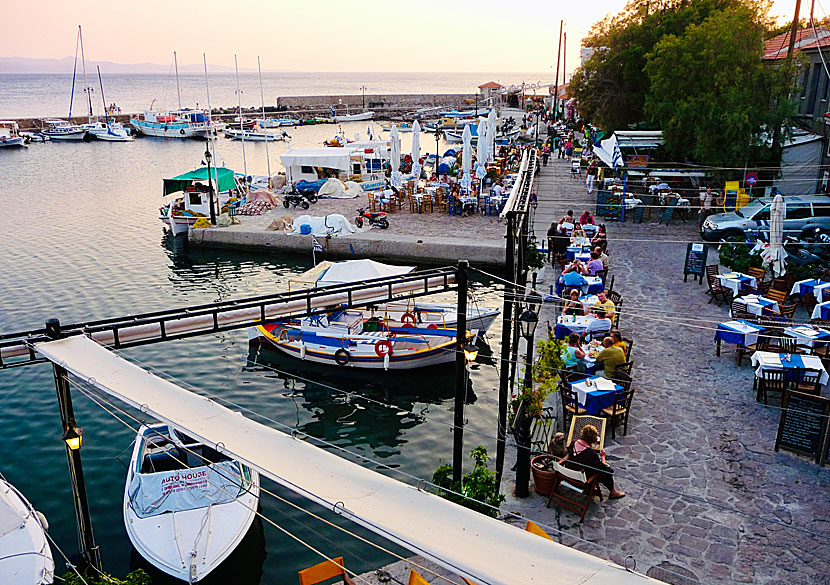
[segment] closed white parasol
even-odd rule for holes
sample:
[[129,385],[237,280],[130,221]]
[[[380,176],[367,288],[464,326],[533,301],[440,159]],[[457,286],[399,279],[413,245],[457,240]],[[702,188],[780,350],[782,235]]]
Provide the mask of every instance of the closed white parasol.
[[783,234],[784,202],[782,197],[779,193],[775,198],[770,208],[770,225],[769,238],[770,246],[761,252],[761,256],[765,262],[769,265],[775,277],[781,277],[786,271],[786,258],[787,254],[783,247]]

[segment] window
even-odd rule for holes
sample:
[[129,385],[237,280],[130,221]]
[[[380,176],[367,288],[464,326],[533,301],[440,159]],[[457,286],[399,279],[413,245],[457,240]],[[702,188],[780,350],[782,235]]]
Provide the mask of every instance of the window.
[[301,173],[306,174],[314,174],[314,168],[311,166],[302,165],[304,166],[301,166]]
[[813,114],[815,110],[815,106],[818,93],[819,83],[823,75],[821,68],[822,67],[821,63],[814,63],[812,71],[812,77],[810,80],[810,85],[809,104],[807,110],[807,114]]
[[813,207],[815,217],[830,217],[830,198],[827,203],[815,204]]
[[201,194],[197,192],[188,193],[189,197],[189,206],[194,206],[201,205],[202,202],[201,198]]
[[790,220],[808,219],[812,217],[812,210],[810,204],[799,204],[791,203],[786,205],[785,219]]
[[751,218],[755,221],[768,221],[770,217],[770,212],[768,206],[760,211],[754,216]]

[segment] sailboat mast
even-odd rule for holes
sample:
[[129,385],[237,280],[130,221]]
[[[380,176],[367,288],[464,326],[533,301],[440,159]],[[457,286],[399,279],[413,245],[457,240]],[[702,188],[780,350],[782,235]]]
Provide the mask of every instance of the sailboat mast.
[[108,113],[104,93],[101,74],[100,70],[100,66],[96,66],[98,74],[102,100],[104,115],[106,124],[109,125]]
[[182,107],[181,104],[181,95],[180,91],[178,71],[177,60],[177,54],[174,50],[174,63],[176,79],[177,89],[178,107],[180,111]]
[[243,121],[241,109],[241,93],[239,84],[238,65],[237,55],[235,54],[235,59],[236,81],[237,85],[238,107],[238,115],[239,119],[242,144],[243,158],[243,164],[246,181],[248,176],[247,170],[247,166],[244,134]]
[[[260,89],[261,97],[262,111],[263,123],[265,119],[264,96],[263,89],[260,58],[259,55],[257,58],[258,66]],[[270,188],[271,174],[270,159],[268,147],[268,139],[266,135],[265,143],[266,159],[267,163],[268,179],[269,186]]]
[[212,110],[210,100],[207,65],[205,52],[203,54],[203,59],[205,75],[206,94],[207,98],[209,127],[208,132],[208,138],[209,144],[215,164],[214,169],[218,164],[218,160],[216,157],[214,136],[213,133]]
[[91,124],[93,115],[93,110],[91,93],[91,89],[88,84],[87,79],[85,63],[84,48],[82,37],[82,29],[80,24],[79,27],[79,39],[81,52],[84,83],[84,91],[87,93],[89,109],[88,120]]
[[[77,69],[77,60],[79,41],[79,37],[76,37],[76,47],[74,63],[73,68],[73,72],[72,89],[70,99],[69,111],[68,118],[68,123],[72,124],[71,123],[71,116],[74,99],[74,94],[76,77]],[[79,28],[79,35],[80,33],[80,26]]]

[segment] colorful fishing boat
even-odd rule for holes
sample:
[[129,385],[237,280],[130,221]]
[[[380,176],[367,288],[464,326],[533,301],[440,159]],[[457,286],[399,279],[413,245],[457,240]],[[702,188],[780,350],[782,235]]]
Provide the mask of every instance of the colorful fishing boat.
[[208,178],[218,196],[214,197],[215,212],[218,217],[221,208],[238,192],[238,184],[233,170],[224,167],[212,168],[209,176],[207,167],[201,167],[192,171],[163,181],[163,204],[159,210],[159,219],[176,235],[184,234],[201,217],[210,217],[210,199]]
[[[248,329],[249,340],[254,343],[261,341],[290,356],[311,362],[348,367],[391,370],[410,369],[452,363],[455,359],[456,329],[439,328],[436,324],[421,326],[415,322],[415,317],[407,315],[402,323],[392,321],[379,311],[371,310],[349,309],[292,320],[278,321]],[[467,331],[467,339],[473,342],[477,333]]]

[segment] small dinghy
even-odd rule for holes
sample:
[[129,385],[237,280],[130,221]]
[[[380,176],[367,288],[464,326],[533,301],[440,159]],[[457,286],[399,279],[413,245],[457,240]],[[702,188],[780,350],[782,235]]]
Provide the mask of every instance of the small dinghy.
[[136,438],[125,488],[123,509],[126,529],[133,546],[148,562],[168,574],[189,583],[200,581],[230,555],[247,533],[255,517],[259,501],[260,481],[257,472],[211,448],[164,424],[141,427]]
[[0,476],[0,583],[19,585],[40,585],[53,583],[55,565],[45,532],[49,528],[45,517],[33,507],[17,489]]

